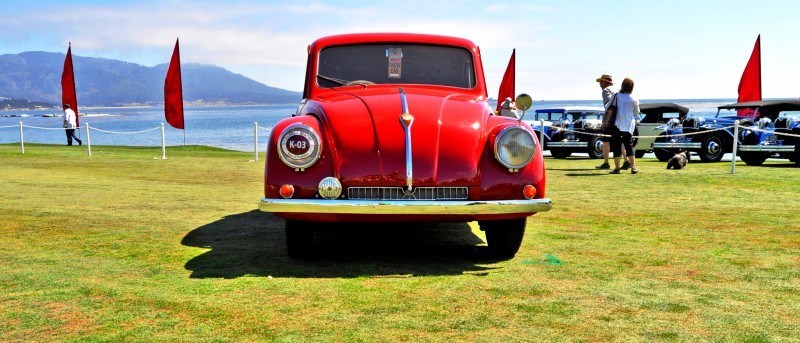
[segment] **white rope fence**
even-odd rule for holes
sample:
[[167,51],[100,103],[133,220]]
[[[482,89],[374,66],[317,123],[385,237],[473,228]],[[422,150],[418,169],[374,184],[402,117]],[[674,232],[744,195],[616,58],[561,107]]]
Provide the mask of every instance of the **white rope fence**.
[[[684,137],[720,131],[726,131],[730,129],[734,129],[733,137],[737,137],[737,139],[733,139],[731,173],[731,174],[735,174],[735,167],[738,150],[738,139],[740,128],[741,128],[739,120],[736,120],[732,126],[725,127],[689,133],[663,135],[640,135],[632,136],[632,138],[661,138]],[[595,133],[571,130],[563,127],[551,125],[545,125],[543,120],[540,120],[540,132],[539,139],[541,143],[544,139],[544,127],[555,128],[559,132],[571,132],[575,134],[599,137],[610,137],[610,135],[599,133]],[[755,126],[744,126],[748,130],[762,132],[770,132],[777,136],[782,136],[800,138],[800,135],[775,131],[759,128]]]
[[[107,130],[91,127],[89,123],[86,123],[84,127],[86,132],[87,150],[89,157],[92,157],[90,130],[92,130],[109,134],[140,134],[161,129],[161,142],[162,154],[161,159],[166,159],[166,149],[164,129],[164,125],[162,122],[160,126],[154,128],[136,131],[115,131]],[[18,125],[6,126],[0,126],[0,129],[7,128],[14,128],[18,127],[20,132],[20,141],[21,153],[25,154],[24,142],[25,144],[24,135],[24,128],[40,130],[66,130],[66,128],[40,127],[28,125],[24,125],[21,121]],[[79,130],[83,127],[76,127],[75,130]]]
[[[135,131],[116,131],[108,130],[92,127],[87,122],[84,127],[86,131],[87,149],[89,157],[92,157],[91,144],[91,138],[90,134],[91,130],[108,134],[118,134],[129,135],[145,133],[161,129],[161,142],[162,154],[161,159],[166,159],[166,146],[164,128],[164,124],[153,128]],[[737,137],[740,129],[739,121],[736,121],[733,126],[723,127],[699,132],[664,135],[642,135],[632,136],[632,138],[660,138],[683,137],[725,130],[734,129],[734,137]],[[540,142],[544,141],[544,127],[555,128],[559,132],[570,132],[581,135],[600,137],[610,137],[610,135],[599,133],[595,133],[571,130],[559,126],[551,125],[545,125],[544,120],[539,121],[540,127],[539,138]],[[65,128],[41,127],[26,125],[19,121],[19,125],[0,126],[0,129],[11,128],[19,128],[20,134],[20,145],[22,154],[25,154],[24,143],[24,132],[23,128],[42,130],[65,130]],[[259,126],[258,122],[253,122],[253,161],[259,161],[259,130],[261,129],[268,133],[273,129],[270,127]],[[759,128],[755,126],[744,126],[748,130],[766,132],[771,132],[777,136],[783,136],[800,138],[800,135],[773,131]],[[731,173],[735,173],[735,166],[737,151],[738,139],[733,139],[733,153]],[[543,150],[543,144],[539,145]]]
[[[736,124],[731,126],[724,127],[696,132],[679,134],[661,135],[640,135],[632,136],[632,138],[657,138],[664,137],[666,138],[691,136],[701,134],[706,134],[712,132],[727,130],[735,128]],[[558,129],[558,132],[571,132],[576,134],[600,137],[610,137],[610,135],[599,133],[595,133],[571,130],[563,128],[559,126],[549,125],[543,125],[541,126]],[[748,130],[764,132],[771,132],[770,130],[761,129],[755,126],[745,126]],[[776,135],[800,138],[800,135],[778,132],[773,132]]]

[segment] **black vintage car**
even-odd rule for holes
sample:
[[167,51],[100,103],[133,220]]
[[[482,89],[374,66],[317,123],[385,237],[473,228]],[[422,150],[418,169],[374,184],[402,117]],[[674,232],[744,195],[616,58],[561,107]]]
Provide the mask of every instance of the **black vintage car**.
[[642,137],[638,138],[635,145],[637,158],[641,158],[646,153],[653,152],[660,161],[665,161],[675,155],[663,149],[654,149],[652,144],[656,142],[656,137],[665,132],[670,125],[675,126],[686,119],[689,109],[683,106],[673,103],[648,103],[640,105],[640,114],[637,123],[636,129],[637,135]]

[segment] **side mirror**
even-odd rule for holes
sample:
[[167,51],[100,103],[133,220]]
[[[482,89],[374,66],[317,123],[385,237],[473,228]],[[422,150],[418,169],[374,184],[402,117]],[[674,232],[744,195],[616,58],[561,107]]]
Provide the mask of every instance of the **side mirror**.
[[522,116],[521,114],[519,120],[520,122],[524,119],[525,111],[531,108],[532,106],[532,98],[529,94],[522,93],[516,97],[515,102],[516,106],[518,110],[522,110]]

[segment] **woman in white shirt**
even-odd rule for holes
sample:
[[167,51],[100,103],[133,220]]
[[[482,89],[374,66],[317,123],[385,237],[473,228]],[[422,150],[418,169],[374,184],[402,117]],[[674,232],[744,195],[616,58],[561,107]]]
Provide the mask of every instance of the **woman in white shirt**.
[[[635,156],[632,145],[632,137],[636,124],[635,119],[640,110],[638,99],[632,96],[634,85],[633,79],[625,78],[622,83],[620,90],[617,94],[615,103],[618,109],[615,123],[617,130],[611,134],[611,142],[610,146],[611,150],[614,154],[615,169],[610,172],[612,174],[620,174],[620,164],[621,144],[624,145],[625,152],[631,167],[631,173],[637,175],[638,171],[635,164]],[[605,105],[607,109],[611,102]]]

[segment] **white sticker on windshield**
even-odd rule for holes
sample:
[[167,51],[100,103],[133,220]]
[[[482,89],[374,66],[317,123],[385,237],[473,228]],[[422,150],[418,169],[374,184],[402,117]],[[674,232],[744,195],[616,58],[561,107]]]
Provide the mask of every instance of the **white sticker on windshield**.
[[389,48],[388,55],[388,78],[401,78],[402,54],[402,48]]

